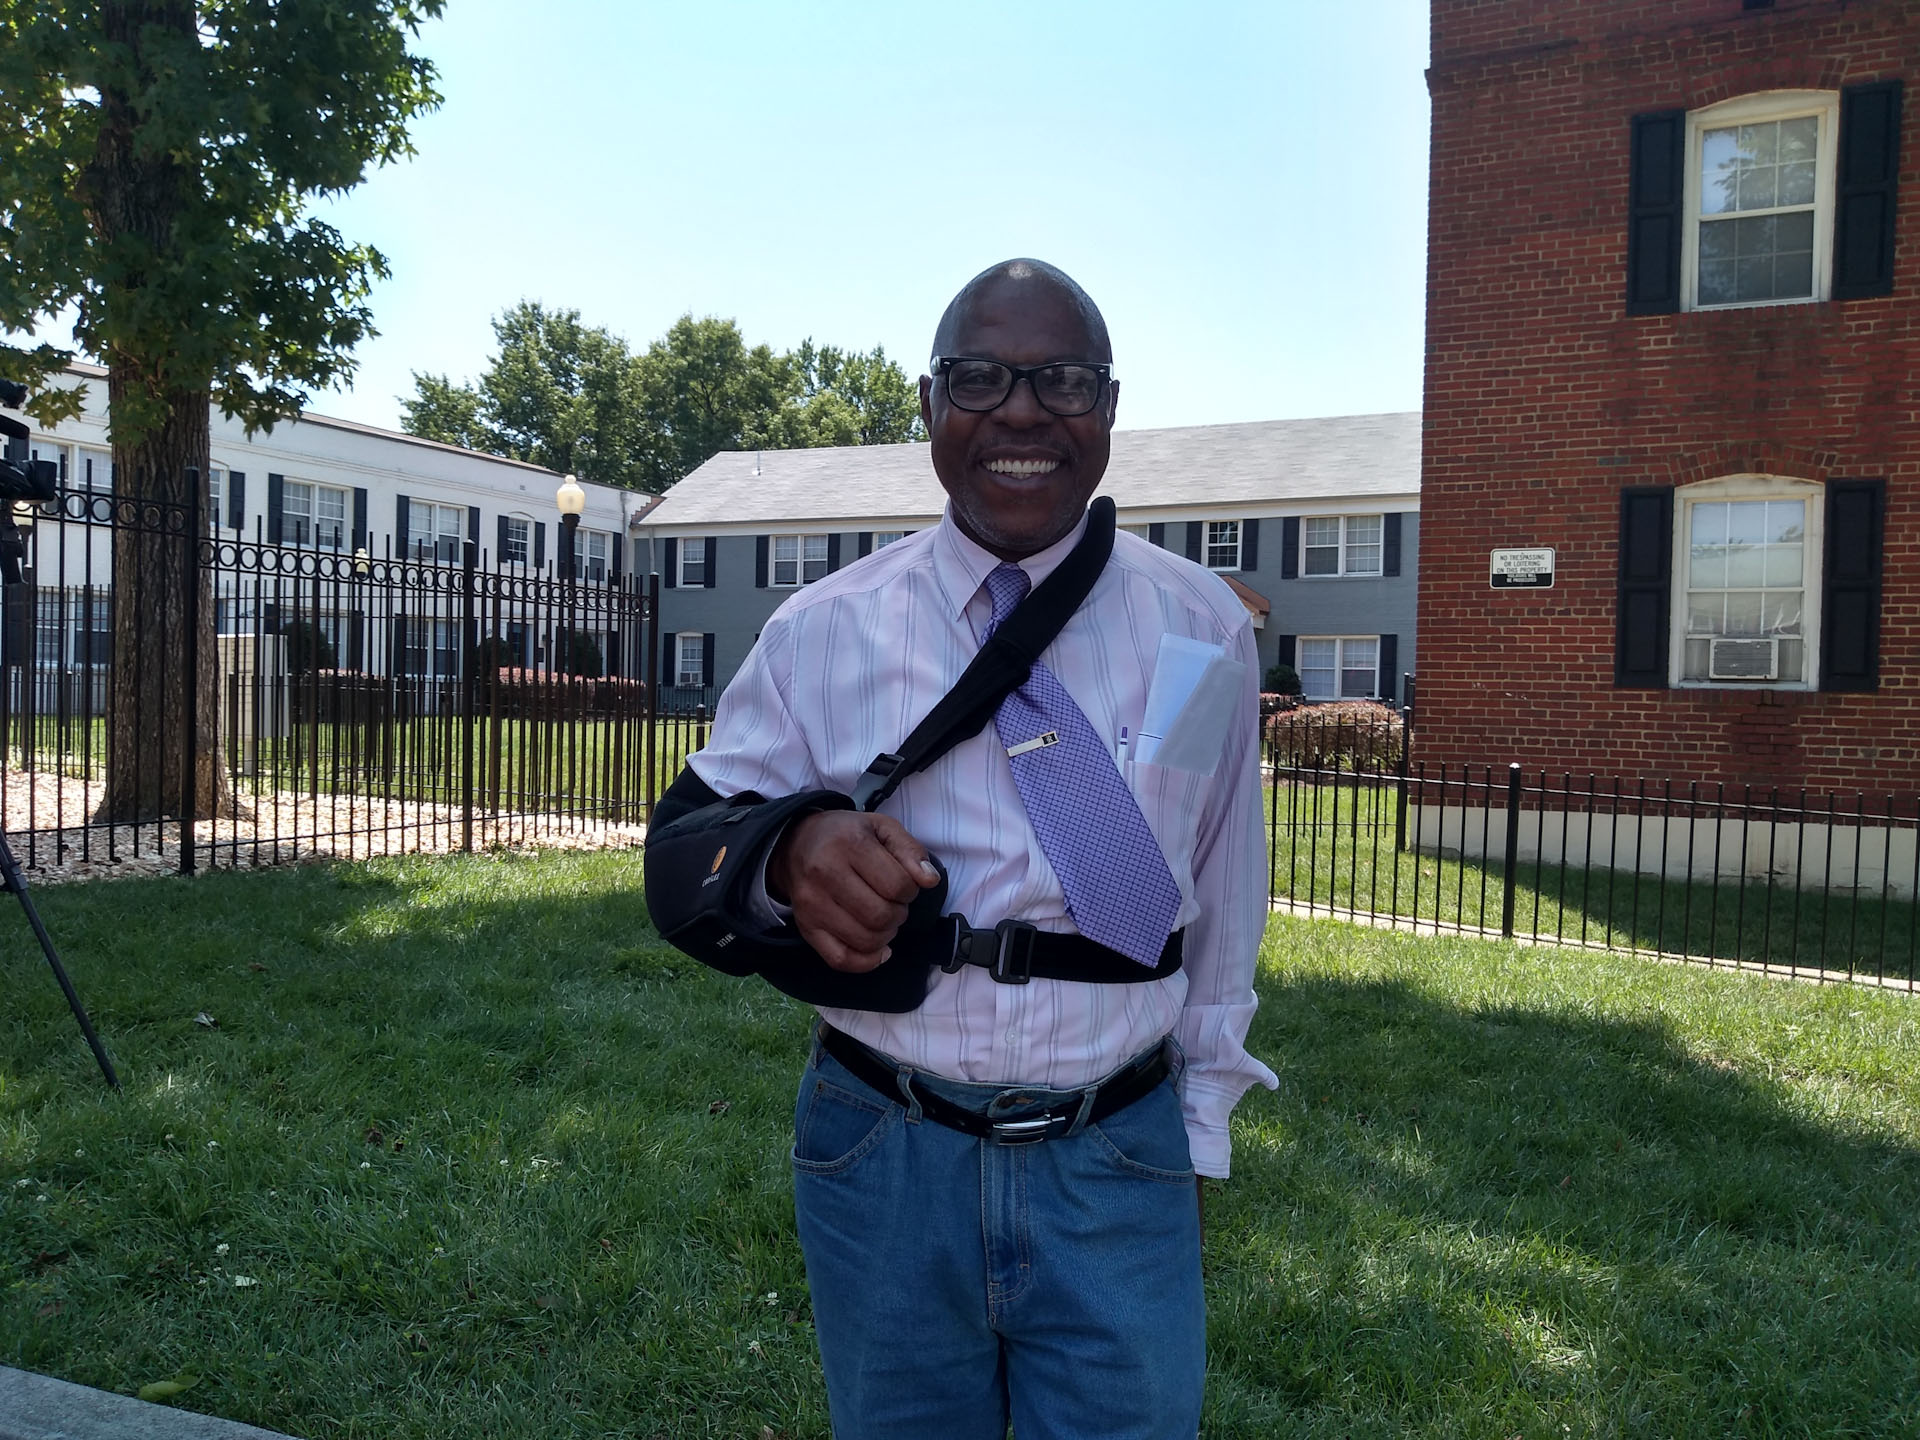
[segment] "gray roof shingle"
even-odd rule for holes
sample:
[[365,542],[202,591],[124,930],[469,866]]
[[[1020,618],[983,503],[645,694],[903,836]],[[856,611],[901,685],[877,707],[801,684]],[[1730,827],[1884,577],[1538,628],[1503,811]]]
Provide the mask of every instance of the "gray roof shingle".
[[[1114,432],[1110,466],[1101,488],[1122,511],[1418,494],[1421,456],[1421,416],[1411,412]],[[646,520],[649,529],[892,519],[932,520],[942,512],[945,500],[923,444],[718,453],[672,487]]]

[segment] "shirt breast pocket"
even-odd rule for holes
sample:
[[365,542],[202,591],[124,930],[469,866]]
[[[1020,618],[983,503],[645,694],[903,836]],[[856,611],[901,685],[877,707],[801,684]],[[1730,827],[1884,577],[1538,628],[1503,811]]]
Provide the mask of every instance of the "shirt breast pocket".
[[1129,766],[1129,786],[1184,896],[1192,896],[1191,872],[1199,822],[1214,782],[1213,776],[1189,770],[1136,761]]

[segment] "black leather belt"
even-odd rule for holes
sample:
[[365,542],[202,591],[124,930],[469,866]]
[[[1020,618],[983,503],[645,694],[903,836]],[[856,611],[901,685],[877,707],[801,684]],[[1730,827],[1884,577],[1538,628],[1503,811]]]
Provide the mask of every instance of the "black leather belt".
[[1005,920],[990,928],[974,928],[964,915],[955,912],[941,917],[926,941],[934,963],[948,973],[957,973],[964,964],[985,968],[999,983],[1024,984],[1034,977],[1095,983],[1138,983],[1166,978],[1176,972],[1182,964],[1184,930],[1171,933],[1156,965],[1151,968],[1081,935],[1041,931],[1027,921]]
[[[1010,1119],[997,1119],[965,1109],[924,1087],[915,1075],[907,1084],[924,1117],[952,1129],[1002,1144],[1027,1144],[1061,1136],[1071,1129],[1084,1108],[1081,1099]],[[1165,1043],[1099,1085],[1085,1119],[1090,1125],[1146,1096],[1171,1073]],[[888,1098],[900,1097],[899,1069],[860,1042],[824,1022],[817,1028],[821,1047],[857,1078]]]

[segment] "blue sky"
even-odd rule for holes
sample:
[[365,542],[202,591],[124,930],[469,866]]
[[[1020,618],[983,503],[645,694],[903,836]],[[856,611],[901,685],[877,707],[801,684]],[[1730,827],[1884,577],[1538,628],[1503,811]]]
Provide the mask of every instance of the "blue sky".
[[395,273],[372,297],[380,337],[363,345],[353,390],[314,396],[313,410],[394,426],[415,369],[473,378],[491,350],[490,317],[523,297],[573,308],[641,348],[685,312],[733,317],[751,343],[879,344],[918,375],[939,310],[967,277],[1010,254],[1038,255],[1071,271],[1103,306],[1114,336],[1123,428],[1418,408],[1420,396],[1427,145],[1426,0],[1169,4],[839,3],[453,0],[419,42],[440,68],[445,105],[413,128],[418,155],[321,209],[347,235],[382,248]]

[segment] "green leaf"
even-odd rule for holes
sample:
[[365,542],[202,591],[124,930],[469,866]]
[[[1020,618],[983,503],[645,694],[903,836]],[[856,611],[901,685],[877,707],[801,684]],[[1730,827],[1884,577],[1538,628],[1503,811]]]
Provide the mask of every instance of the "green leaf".
[[200,1376],[194,1372],[182,1371],[171,1379],[152,1382],[141,1387],[137,1397],[144,1401],[158,1403],[170,1400],[199,1384]]

